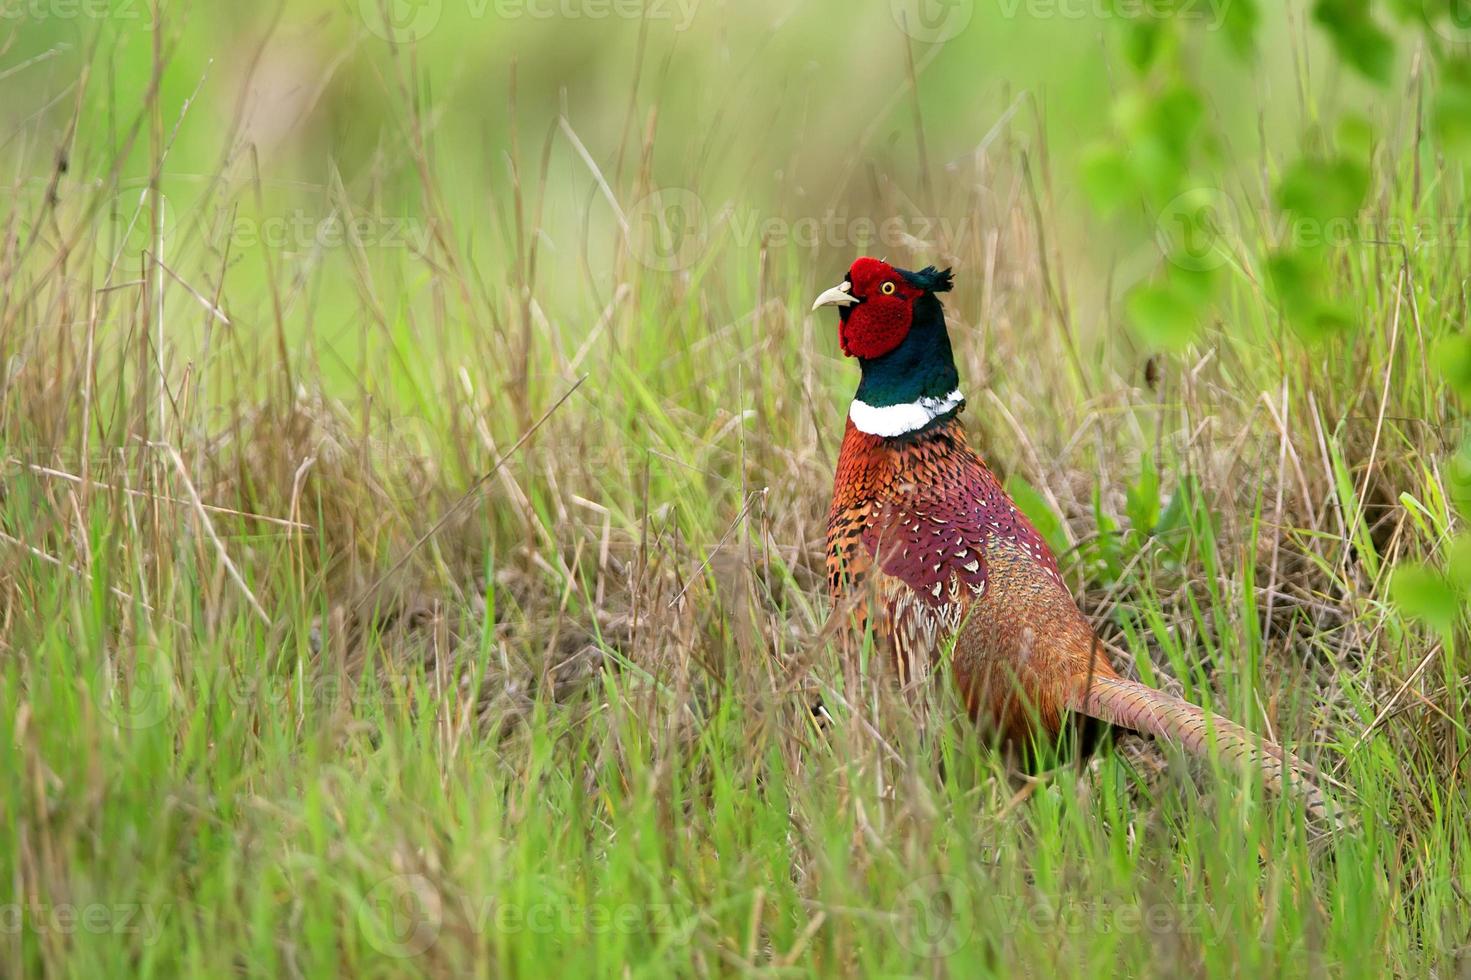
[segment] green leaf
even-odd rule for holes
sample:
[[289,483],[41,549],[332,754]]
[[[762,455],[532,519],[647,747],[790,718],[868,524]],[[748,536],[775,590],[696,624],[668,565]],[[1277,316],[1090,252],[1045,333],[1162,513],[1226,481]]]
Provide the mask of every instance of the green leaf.
[[1166,277],[1170,288],[1177,292],[1183,299],[1198,309],[1202,309],[1214,299],[1219,283],[1219,278],[1215,270],[1197,268],[1182,262],[1174,261],[1174,256]]
[[1005,480],[1005,488],[1024,515],[1028,518],[1055,555],[1063,555],[1070,547],[1060,518],[1054,513],[1041,493],[1021,476],[1011,472]]
[[1397,566],[1390,584],[1390,595],[1396,605],[1404,615],[1417,619],[1439,630],[1445,631],[1454,625],[1460,610],[1461,601],[1457,591],[1443,575],[1419,563],[1410,563]]
[[1176,83],[1165,89],[1157,98],[1152,122],[1157,132],[1168,141],[1179,158],[1185,159],[1195,140],[1195,132],[1204,115],[1204,105],[1200,96],[1194,88],[1183,83]]
[[1471,337],[1464,335],[1455,335],[1444,338],[1435,345],[1433,357],[1447,383],[1461,399],[1471,402]]
[[1447,574],[1452,585],[1458,589],[1463,595],[1471,591],[1471,533],[1463,532],[1455,537],[1447,549]]
[[1191,519],[1200,498],[1198,482],[1194,476],[1186,474],[1181,480],[1157,522],[1155,532],[1157,539],[1165,544],[1177,561],[1183,562],[1188,556],[1189,535],[1185,533],[1190,527]]
[[1246,58],[1255,50],[1255,37],[1259,20],[1259,14],[1255,0],[1215,0],[1210,4],[1214,18],[1213,22],[1221,24],[1234,51],[1239,57]]
[[1148,535],[1154,531],[1159,520],[1160,509],[1159,481],[1157,472],[1150,460],[1146,458],[1143,463],[1139,477],[1126,491],[1125,512],[1129,519],[1131,528],[1141,534]]
[[1097,536],[1094,542],[1093,553],[1102,565],[1103,578],[1108,582],[1116,581],[1123,573],[1123,567],[1117,523],[1103,508],[1100,486],[1095,483],[1092,494],[1092,499]]
[[1154,284],[1147,283],[1134,287],[1126,301],[1126,313],[1131,327],[1140,340],[1149,348],[1176,351],[1185,349],[1198,335],[1200,305],[1193,296],[1167,282]]
[[1118,100],[1115,107],[1119,128],[1129,145],[1131,167],[1142,187],[1156,200],[1168,200],[1178,193],[1192,153],[1200,144],[1201,138],[1197,132],[1204,115],[1203,101],[1194,88],[1181,81],[1169,85],[1156,95],[1135,94]]
[[1145,18],[1134,21],[1127,32],[1125,42],[1125,55],[1137,73],[1144,74],[1154,62],[1164,46],[1164,22],[1156,18]]
[[1178,195],[1159,214],[1157,220],[1157,238],[1178,272],[1174,274],[1175,284],[1196,295],[1209,296],[1215,288],[1209,273],[1233,260],[1240,235],[1238,212],[1235,202],[1221,191],[1208,187],[1196,187]]
[[1274,298],[1291,326],[1306,340],[1313,341],[1324,339],[1353,329],[1358,322],[1351,309],[1336,301],[1330,295],[1327,259],[1323,252],[1282,250],[1272,253],[1267,262],[1268,277]]
[[1305,256],[1297,252],[1283,249],[1270,254],[1267,263],[1268,277],[1275,299],[1288,315],[1309,310],[1315,305],[1318,280],[1317,270]]
[[1471,60],[1460,58],[1446,63],[1442,69],[1439,88],[1433,105],[1432,120],[1434,130],[1446,149],[1464,153],[1471,150]]
[[1328,34],[1338,54],[1348,63],[1366,77],[1382,84],[1388,82],[1393,67],[1395,51],[1393,41],[1373,20],[1369,0],[1317,0],[1312,17]]
[[1445,469],[1445,485],[1451,501],[1463,518],[1471,517],[1471,439],[1461,444],[1459,449],[1450,459]]
[[1336,133],[1336,142],[1339,149],[1348,157],[1367,163],[1372,157],[1375,139],[1373,127],[1369,119],[1360,114],[1349,112],[1339,122]]
[[1101,213],[1107,215],[1115,212],[1132,197],[1138,195],[1134,176],[1122,153],[1113,146],[1097,143],[1089,147],[1084,153],[1081,166],[1081,178],[1084,189],[1095,209]]
[[1359,321],[1350,307],[1343,303],[1334,301],[1323,301],[1318,303],[1308,316],[1293,321],[1293,326],[1302,337],[1309,341],[1321,341],[1351,331],[1359,325]]
[[[1293,216],[1296,221],[1308,221],[1323,225],[1334,219],[1350,218],[1357,215],[1368,188],[1370,175],[1366,165],[1342,156],[1330,158],[1302,158],[1289,167],[1278,183],[1277,201],[1280,208]],[[1329,238],[1323,228],[1314,229],[1294,229],[1294,234],[1301,239],[1311,232],[1321,241]]]

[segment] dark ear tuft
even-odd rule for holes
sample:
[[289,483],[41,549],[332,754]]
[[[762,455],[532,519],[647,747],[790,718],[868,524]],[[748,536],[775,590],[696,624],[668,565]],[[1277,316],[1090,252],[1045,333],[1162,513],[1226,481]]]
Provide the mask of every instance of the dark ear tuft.
[[933,266],[928,266],[916,272],[902,272],[904,278],[911,284],[932,293],[947,292],[953,288],[953,276],[952,271],[949,267],[942,271]]

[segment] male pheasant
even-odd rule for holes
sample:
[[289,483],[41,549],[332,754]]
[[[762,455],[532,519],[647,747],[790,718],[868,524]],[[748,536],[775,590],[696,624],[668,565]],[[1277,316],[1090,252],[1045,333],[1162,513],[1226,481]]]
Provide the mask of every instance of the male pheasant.
[[1068,591],[1045,542],[969,445],[958,417],[964,403],[938,293],[952,289],[951,271],[898,269],[867,256],[854,262],[843,283],[819,295],[812,308],[839,307],[841,351],[858,359],[863,374],[850,410],[837,466],[827,532],[827,571],[835,609],[851,608],[856,628],[864,628],[868,612],[859,590],[871,596],[876,639],[891,653],[901,684],[921,683],[944,650],[951,649],[951,669],[971,716],[1004,743],[1026,750],[1037,742],[1054,743],[1069,715],[1078,715],[1167,740],[1203,756],[1214,743],[1221,756],[1261,767],[1266,784],[1280,791],[1288,769],[1295,773],[1312,812],[1326,812],[1321,793],[1301,775],[1307,767],[1280,747],[1194,705],[1119,676]]

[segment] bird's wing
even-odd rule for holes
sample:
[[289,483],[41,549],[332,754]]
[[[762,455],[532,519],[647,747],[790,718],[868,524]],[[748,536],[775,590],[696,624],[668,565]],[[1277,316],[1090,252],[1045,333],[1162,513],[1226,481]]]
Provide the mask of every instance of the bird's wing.
[[863,542],[883,573],[904,581],[932,606],[955,601],[950,592],[953,582],[966,600],[985,595],[988,579],[987,561],[995,545],[1005,543],[1061,583],[1056,561],[1037,530],[1019,510],[989,470],[967,453],[923,482],[893,486],[877,503],[876,511],[865,530]]
[[987,576],[985,552],[986,534],[977,517],[977,511],[960,493],[937,493],[925,488],[915,488],[881,501],[863,536],[864,545],[882,572],[906,584],[929,606],[942,606],[963,596],[967,599],[984,594]]

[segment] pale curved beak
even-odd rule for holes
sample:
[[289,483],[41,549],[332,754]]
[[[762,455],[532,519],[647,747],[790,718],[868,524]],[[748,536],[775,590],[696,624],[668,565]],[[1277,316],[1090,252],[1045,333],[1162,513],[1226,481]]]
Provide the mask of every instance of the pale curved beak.
[[839,306],[848,306],[857,304],[860,300],[851,294],[848,283],[846,282],[827,290],[817,297],[810,310],[815,311],[822,307],[834,305]]

